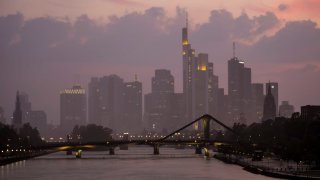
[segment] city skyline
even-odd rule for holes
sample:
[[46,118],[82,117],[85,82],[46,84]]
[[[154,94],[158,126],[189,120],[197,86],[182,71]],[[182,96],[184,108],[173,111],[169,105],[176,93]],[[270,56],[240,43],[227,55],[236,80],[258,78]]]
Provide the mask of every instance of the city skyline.
[[290,179],[320,179],[320,36],[320,0],[261,0],[257,1],[247,0],[228,1],[224,0],[72,0],[0,0],[0,179],[154,179],[209,179]]
[[[111,53],[111,57],[101,58],[101,50],[95,51],[89,48],[97,47],[108,49],[113,48],[113,44],[103,44],[106,46],[98,46],[96,39],[110,34],[100,34],[105,27],[96,26],[93,20],[84,16],[78,19],[76,25],[70,25],[69,23],[61,22],[54,18],[21,19],[23,15],[17,14],[6,17],[2,16],[1,27],[7,22],[26,23],[22,27],[18,26],[19,32],[13,35],[9,34],[2,45],[1,75],[4,86],[0,94],[4,104],[0,104],[4,108],[7,118],[12,114],[16,89],[27,92],[36,109],[44,109],[48,115],[48,121],[58,123],[58,98],[50,100],[51,104],[40,101],[48,94],[52,98],[59,95],[59,91],[74,84],[75,76],[80,76],[81,82],[87,88],[88,79],[93,76],[100,76],[112,74],[117,74],[129,81],[134,80],[134,74],[138,74],[139,80],[144,84],[143,89],[144,94],[151,92],[150,79],[155,69],[163,68],[171,71],[176,80],[176,92],[182,92],[181,60],[180,39],[180,31],[183,26],[185,14],[183,9],[177,10],[176,19],[171,19],[174,23],[164,27],[169,33],[168,37],[155,26],[162,21],[150,22],[161,16],[163,21],[168,17],[162,8],[151,8],[140,14],[129,13],[108,24],[107,29],[115,33],[116,28],[124,27],[131,22],[149,22],[145,36],[152,37],[147,43],[151,43],[159,39],[149,32],[151,26],[155,29],[161,38],[165,37],[165,40],[172,39],[166,48],[163,41],[152,49],[147,48],[150,52],[141,50],[143,43],[133,40],[129,33],[136,33],[135,29],[122,32],[125,40],[121,44],[129,42],[127,47],[120,49],[118,53],[128,52],[128,56],[116,56]],[[293,31],[293,35],[309,35],[318,39],[319,29],[312,21],[293,21],[286,24],[272,35],[261,39],[253,45],[247,45],[243,42],[237,41],[237,52],[252,70],[253,82],[260,82],[277,81],[281,85],[279,89],[279,102],[287,100],[296,107],[311,104],[318,104],[316,93],[320,85],[314,85],[319,73],[317,44],[312,41],[305,42],[304,45],[315,47],[307,57],[303,47],[298,57],[291,59],[295,54],[284,56],[280,53],[277,58],[272,55],[265,57],[271,49],[265,48],[271,46],[273,41],[283,39],[289,32]],[[216,27],[220,20],[230,20],[234,25],[242,20],[249,23],[260,23],[261,32],[257,32],[257,36],[265,34],[277,26],[281,20],[274,14],[266,12],[255,18],[244,15],[230,17],[231,13],[225,10],[214,10],[211,15],[211,20],[206,23],[200,24],[198,28],[192,27],[189,35],[193,45],[196,49],[209,54],[209,61],[215,64],[214,73],[219,76],[220,84],[227,93],[226,76],[227,72],[226,63],[232,56],[232,45],[231,41],[241,37],[240,35],[251,28],[239,26],[239,32],[232,32],[237,38],[220,40],[216,37],[221,31],[217,34]],[[60,48],[69,44],[65,42],[60,42],[60,30],[64,33],[63,25],[78,30],[88,28],[83,32],[78,32],[75,39],[70,38],[85,47],[85,54],[75,50],[80,47],[73,47],[72,42],[70,52],[65,52]],[[32,38],[32,28],[39,26],[42,27],[46,23],[51,24],[57,34],[50,39],[43,36],[44,40],[31,46],[30,49],[23,49]],[[31,52],[38,53],[33,49],[43,45],[49,45],[49,49],[40,49],[46,53],[35,56]],[[214,47],[221,42],[221,49],[210,48],[210,43],[214,43]],[[306,27],[307,34],[301,34],[297,30]],[[37,90],[30,86],[31,80],[35,82]],[[12,83],[5,79],[8,75],[12,75]],[[244,39],[254,38],[242,34]],[[22,54],[7,58],[17,52]],[[62,52],[69,55],[65,56],[56,52]],[[310,81],[302,81],[306,76]],[[212,28],[206,29],[205,26],[212,26]],[[98,56],[89,53],[97,52]],[[244,32],[240,31],[240,27],[244,28]],[[93,36],[93,32],[97,32],[97,36]],[[287,45],[289,50],[294,47]],[[157,51],[164,52],[156,55]],[[26,62],[21,61],[25,56]],[[61,61],[57,60],[60,54]],[[274,61],[282,59],[279,63]],[[94,41],[94,46],[89,42]],[[271,21],[259,20],[259,18]],[[116,46],[118,41],[114,40]],[[303,60],[305,58],[314,60]],[[227,26],[222,26],[228,30]],[[138,49],[133,46],[138,45]],[[201,32],[205,33],[201,36]],[[142,58],[144,60],[136,60]]]

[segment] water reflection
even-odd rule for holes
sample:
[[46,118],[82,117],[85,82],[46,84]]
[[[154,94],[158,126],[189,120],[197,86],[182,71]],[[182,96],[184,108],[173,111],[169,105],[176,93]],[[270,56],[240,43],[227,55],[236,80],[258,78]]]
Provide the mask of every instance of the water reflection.
[[68,156],[63,152],[48,155],[25,161],[21,161],[13,164],[1,167],[1,172],[0,179],[42,179],[40,180],[53,179],[127,179],[147,179],[157,180],[161,179],[219,179],[223,180],[230,179],[272,179],[259,175],[252,174],[243,170],[238,166],[225,164],[215,159],[206,160],[201,156],[195,155],[193,149],[182,149],[160,148],[160,155],[152,155],[153,150],[149,147],[130,147],[129,151],[124,151],[116,150],[116,155],[111,156],[106,152],[83,152],[82,159],[76,159],[74,155]]

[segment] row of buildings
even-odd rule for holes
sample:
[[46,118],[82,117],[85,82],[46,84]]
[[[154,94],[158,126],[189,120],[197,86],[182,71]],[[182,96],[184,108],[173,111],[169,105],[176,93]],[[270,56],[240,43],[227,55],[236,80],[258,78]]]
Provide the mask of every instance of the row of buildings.
[[[228,62],[228,95],[223,88],[219,88],[219,80],[218,76],[214,74],[214,64],[210,62],[208,54],[204,53],[197,53],[191,46],[188,36],[188,27],[186,26],[182,31],[182,52],[183,74],[183,93],[176,93],[174,90],[174,78],[170,70],[162,69],[155,70],[155,74],[151,81],[151,92],[144,95],[144,112],[142,115],[142,83],[136,80],[132,82],[126,82],[117,75],[112,75],[92,78],[88,86],[88,98],[86,97],[85,90],[79,86],[75,86],[71,89],[67,89],[61,92],[60,108],[61,120],[61,125],[69,129],[76,124],[85,124],[88,116],[88,123],[92,123],[109,127],[117,131],[125,131],[134,132],[142,130],[144,128],[151,130],[159,131],[172,130],[189,122],[202,115],[207,113],[212,115],[229,125],[236,123],[241,123],[248,124],[254,122],[258,122],[264,119],[273,118],[277,115],[289,117],[294,112],[294,108],[287,101],[282,104],[278,113],[278,83],[274,82],[266,83],[265,88],[266,96],[264,93],[264,84],[260,83],[252,83],[251,78],[251,69],[245,66],[244,61],[240,60],[234,53],[232,58]],[[195,129],[198,129],[201,124],[195,124]],[[88,106],[88,111],[84,110]]]
[[[23,124],[28,123],[33,127],[37,127],[40,131],[40,133],[44,133],[47,128],[47,116],[44,110],[34,110],[33,111],[31,102],[29,101],[29,97],[27,93],[23,92],[19,93],[20,92],[17,92],[15,106],[15,111],[14,111],[12,119],[12,123],[16,128],[20,128]],[[4,111],[0,106],[0,119],[2,119],[4,124],[5,122],[6,124],[4,116]]]

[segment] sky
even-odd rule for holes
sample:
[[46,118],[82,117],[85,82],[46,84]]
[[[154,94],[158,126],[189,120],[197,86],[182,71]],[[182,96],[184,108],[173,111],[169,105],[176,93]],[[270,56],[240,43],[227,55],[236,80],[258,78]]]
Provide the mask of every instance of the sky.
[[12,116],[16,90],[22,91],[28,94],[34,110],[44,110],[48,116],[48,121],[55,124],[59,122],[59,91],[67,88],[71,88],[74,83],[81,83],[86,89],[91,77],[116,74],[128,81],[133,81],[135,73],[143,84],[143,94],[150,92],[151,86],[151,78],[154,74],[154,70],[161,68],[170,69],[175,78],[175,92],[181,92],[182,79],[181,28],[185,26],[186,11],[188,12],[190,29],[189,38],[197,53],[203,52],[209,54],[209,60],[214,63],[214,73],[219,76],[219,85],[227,90],[227,61],[232,57],[232,42],[237,42],[236,53],[239,58],[245,61],[245,65],[252,68],[252,81],[264,83],[270,81],[279,82],[279,101],[287,100],[295,106],[296,111],[300,111],[300,106],[308,104],[320,104],[320,12],[320,0],[260,0],[256,1],[246,0],[229,1],[221,0],[180,0],[78,0],[0,0],[0,104],[4,109],[7,117]]

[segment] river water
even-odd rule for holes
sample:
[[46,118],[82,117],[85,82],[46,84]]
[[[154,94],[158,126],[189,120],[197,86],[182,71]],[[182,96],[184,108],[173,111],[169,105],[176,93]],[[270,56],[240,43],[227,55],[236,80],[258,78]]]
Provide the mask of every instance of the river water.
[[67,156],[64,151],[35,158],[30,160],[22,161],[0,167],[0,180],[12,180],[19,179],[24,180],[28,179],[45,180],[49,180],[53,179],[58,180],[88,179],[93,180],[105,179],[120,180],[180,180],[199,179],[204,180],[208,179],[213,180],[248,180],[255,179],[259,180],[271,178],[260,175],[253,174],[243,170],[240,166],[227,164],[213,158],[209,160],[204,159],[202,155],[195,155],[193,149],[186,149],[160,148],[160,155],[152,155],[154,149],[150,147],[129,147],[129,151],[116,149],[116,155],[110,155],[105,151],[83,151],[81,159],[76,159],[75,156]]

